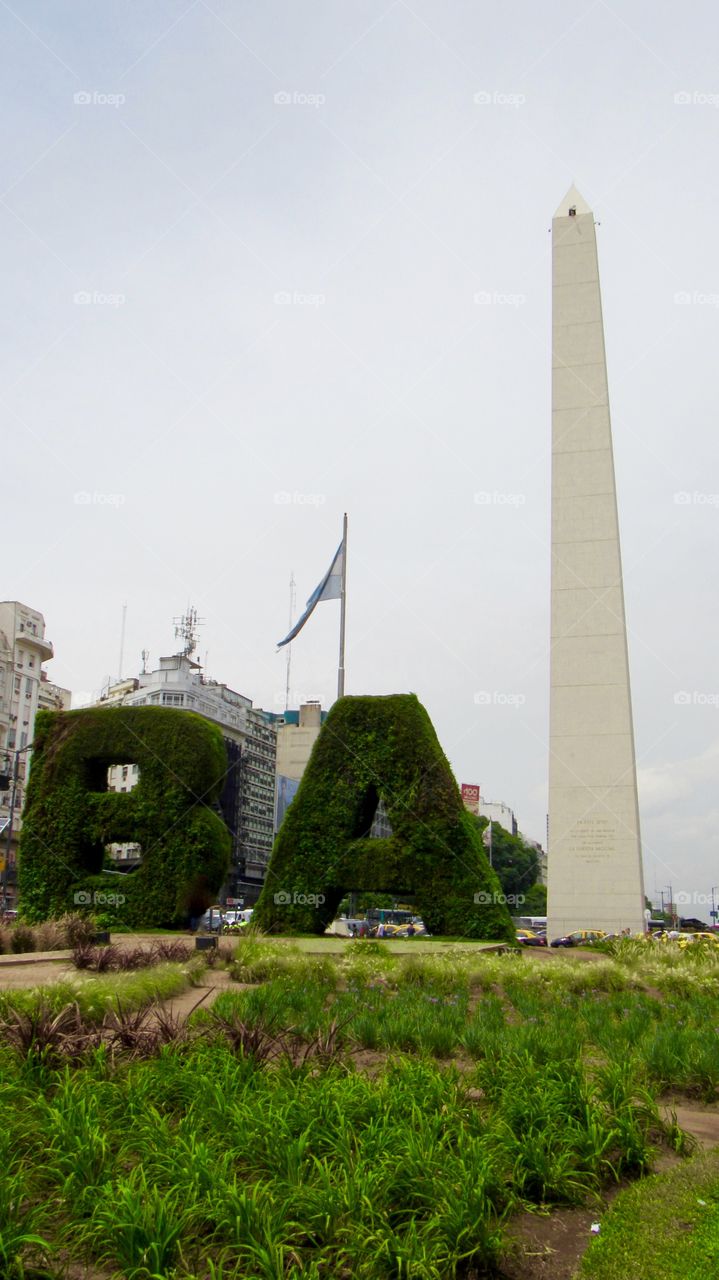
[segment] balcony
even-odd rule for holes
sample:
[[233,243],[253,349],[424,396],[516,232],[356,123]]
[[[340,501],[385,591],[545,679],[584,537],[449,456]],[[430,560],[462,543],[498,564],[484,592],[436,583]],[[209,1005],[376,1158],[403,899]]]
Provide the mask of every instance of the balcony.
[[49,661],[54,655],[54,651],[52,643],[45,639],[29,631],[18,629],[15,636],[15,645],[22,644],[33,647],[40,653],[40,662]]

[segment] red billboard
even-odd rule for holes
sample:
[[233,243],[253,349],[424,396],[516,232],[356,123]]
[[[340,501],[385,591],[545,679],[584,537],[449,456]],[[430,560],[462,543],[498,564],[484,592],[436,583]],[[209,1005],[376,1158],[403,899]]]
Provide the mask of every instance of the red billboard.
[[463,784],[461,786],[461,794],[463,803],[466,809],[476,815],[479,815],[480,791],[480,786],[473,784]]

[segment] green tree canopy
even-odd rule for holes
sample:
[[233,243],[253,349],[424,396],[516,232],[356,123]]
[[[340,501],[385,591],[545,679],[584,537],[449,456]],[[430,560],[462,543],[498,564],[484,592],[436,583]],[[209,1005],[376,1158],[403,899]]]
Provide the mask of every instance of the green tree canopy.
[[[539,854],[535,848],[526,843],[520,835],[513,835],[497,822],[492,821],[492,867],[499,879],[504,893],[507,897],[513,914],[524,914],[514,908],[523,908],[527,905],[523,900],[536,883],[540,872]],[[473,816],[473,820],[484,838],[489,821],[485,816]]]

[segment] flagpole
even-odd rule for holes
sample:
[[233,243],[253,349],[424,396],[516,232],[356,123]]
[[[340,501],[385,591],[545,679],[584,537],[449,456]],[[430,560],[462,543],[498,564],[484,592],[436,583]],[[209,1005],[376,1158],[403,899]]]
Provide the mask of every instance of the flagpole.
[[340,640],[339,651],[338,684],[338,699],[344,697],[345,673],[345,633],[346,611],[346,585],[347,563],[347,538],[348,526],[347,513],[344,513],[343,528],[343,546],[341,590]]

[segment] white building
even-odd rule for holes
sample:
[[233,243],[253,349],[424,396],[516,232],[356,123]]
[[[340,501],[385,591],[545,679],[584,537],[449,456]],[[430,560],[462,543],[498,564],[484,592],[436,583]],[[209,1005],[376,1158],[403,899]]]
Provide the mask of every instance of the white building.
[[513,810],[503,802],[491,802],[480,797],[479,804],[479,815],[499,824],[509,833],[513,835],[517,835],[517,823]]
[[[105,707],[151,705],[192,711],[213,722],[221,729],[228,755],[228,768],[221,798],[222,813],[233,837],[233,865],[226,889],[226,896],[248,898],[258,892],[268,864],[273,842],[276,746],[276,731],[265,712],[253,707],[252,700],[221,683],[204,677],[200,664],[186,652],[161,658],[157,669],[111,685],[94,705]],[[139,778],[138,765],[129,761],[108,769],[108,790],[130,791]],[[131,845],[112,845],[109,850],[119,862],[136,862],[140,852]]]
[[53,657],[53,646],[45,637],[45,621],[41,613],[17,601],[0,601],[0,772],[6,785],[0,791],[0,869],[6,880],[8,905],[14,905],[17,844],[28,776],[36,713],[43,709],[67,709],[70,704],[70,692],[51,683],[41,665]]

